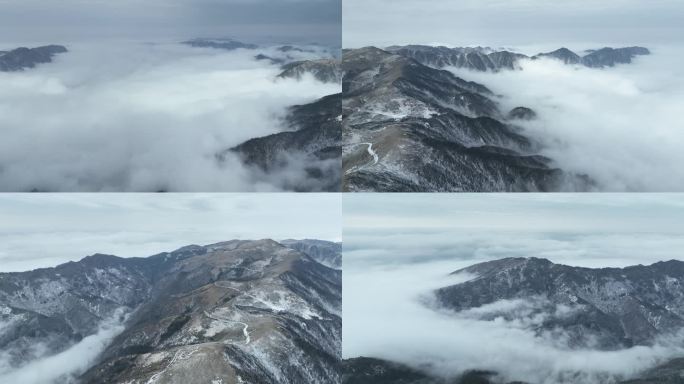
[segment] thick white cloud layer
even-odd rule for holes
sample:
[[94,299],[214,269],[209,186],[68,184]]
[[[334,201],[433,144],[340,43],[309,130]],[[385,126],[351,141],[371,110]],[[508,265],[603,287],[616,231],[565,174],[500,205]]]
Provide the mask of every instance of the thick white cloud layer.
[[652,55],[639,57],[631,64],[601,70],[564,65],[554,60],[524,61],[520,71],[504,71],[486,74],[460,70],[452,71],[467,79],[483,83],[504,97],[499,100],[504,110],[519,106],[527,106],[539,113],[539,119],[531,122],[519,122],[527,134],[541,142],[544,147],[543,153],[555,160],[556,165],[566,170],[589,175],[598,183],[598,189],[605,191],[684,191],[684,151],[684,124],[681,118],[681,108],[684,103],[684,71],[680,64],[682,58],[680,46],[652,47]]
[[[499,317],[492,320],[481,320],[472,313],[459,314],[437,311],[425,305],[423,297],[438,287],[460,283],[469,277],[454,276],[446,277],[447,273],[468,264],[457,261],[428,262],[391,267],[362,267],[345,258],[343,285],[344,334],[343,357],[348,358],[362,356],[382,358],[400,362],[444,376],[451,376],[473,369],[490,369],[501,373],[506,380],[515,380],[543,384],[575,383],[612,383],[615,378],[627,378],[683,352],[675,346],[678,340],[666,340],[653,347],[636,347],[619,351],[573,350],[564,345],[558,334],[539,337],[522,321],[506,321]],[[498,303],[497,311],[506,313],[518,310],[519,306],[512,306],[508,303]],[[346,236],[345,241],[353,243],[354,239]]]
[[[0,116],[2,120],[0,150],[0,191],[22,191],[34,189],[52,191],[224,191],[277,190],[279,181],[259,178],[241,166],[236,156],[228,156],[224,165],[217,164],[215,154],[249,139],[278,132],[284,129],[281,123],[288,106],[310,102],[325,95],[340,92],[339,85],[321,83],[309,77],[300,80],[276,79],[280,67],[253,58],[255,50],[225,51],[193,48],[172,44],[76,44],[68,46],[71,52],[57,56],[55,62],[20,73],[0,73]],[[305,174],[294,165],[288,179],[305,182]],[[266,50],[268,54],[276,54],[275,50]],[[303,53],[301,58],[314,57]]]
[[562,315],[574,309],[560,306],[547,313],[536,310],[547,305],[543,298],[502,301],[459,313],[434,308],[431,293],[434,289],[466,281],[474,276],[448,275],[454,271],[480,262],[508,257],[542,257],[557,263],[588,267],[620,267],[680,258],[684,244],[684,198],[679,195],[582,194],[575,195],[402,194],[398,195],[344,195],[344,219],[343,330],[345,337],[343,352],[345,358],[365,356],[394,360],[441,375],[450,376],[472,369],[490,369],[502,373],[506,379],[545,384],[572,383],[612,383],[615,378],[628,378],[671,357],[684,354],[681,337],[660,340],[654,347],[637,347],[615,351],[570,348],[562,332],[536,334],[533,328],[549,314]]

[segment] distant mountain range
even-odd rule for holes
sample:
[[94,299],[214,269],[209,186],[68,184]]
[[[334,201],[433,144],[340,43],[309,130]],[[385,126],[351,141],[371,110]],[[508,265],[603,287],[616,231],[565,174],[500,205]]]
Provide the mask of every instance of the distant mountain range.
[[30,359],[50,356],[66,350],[87,336],[96,333],[102,321],[126,314],[125,329],[113,340],[91,368],[75,379],[82,383],[319,383],[339,380],[341,345],[341,271],[321,264],[338,265],[340,244],[314,240],[288,240],[282,243],[271,240],[247,241],[236,240],[205,246],[190,245],[176,251],[143,258],[123,258],[99,254],[52,268],[20,273],[0,273],[0,348],[16,369],[22,366]]
[[442,46],[406,45],[408,46],[392,46],[385,49],[390,52],[414,59],[423,64],[438,68],[449,67],[464,68],[479,71],[493,71],[518,69],[520,60],[529,59],[551,58],[561,61],[566,64],[581,65],[592,68],[612,67],[618,64],[630,64],[634,58],[641,55],[649,55],[650,51],[645,47],[604,48],[586,51],[582,56],[566,48],[561,48],[551,52],[541,53],[530,57],[522,54],[505,50],[494,50],[490,48],[477,47],[473,48],[450,48]]
[[406,192],[451,191],[582,191],[592,189],[593,183],[587,176],[570,174],[553,166],[552,160],[539,155],[540,145],[524,135],[516,123],[523,119],[532,119],[537,114],[529,108],[520,107],[508,112],[500,110],[494,94],[484,85],[462,79],[447,71],[434,68],[406,56],[372,47],[343,51],[343,167],[344,173],[343,190],[348,191]]
[[[525,322],[529,330],[559,339],[567,340],[569,347],[581,350],[617,350],[639,345],[654,345],[658,338],[666,338],[684,329],[684,262],[674,260],[645,266],[640,265],[623,268],[606,268],[596,269],[566,266],[535,258],[508,258],[478,264],[455,272],[471,274],[474,278],[463,283],[444,287],[435,291],[439,310],[445,308],[454,311],[454,316],[465,316],[485,321],[504,319],[510,321],[522,321],[521,316],[538,320]],[[343,384],[386,383],[419,384],[436,384],[499,383],[507,381],[484,365],[479,371],[466,372],[462,377],[447,379],[435,376],[427,371],[380,359],[356,358],[344,362]],[[684,373],[684,358],[674,358],[668,362],[642,373],[636,378],[618,382],[631,384],[680,383]],[[524,306],[524,311],[511,310],[517,306]]]
[[34,67],[39,64],[48,63],[52,62],[53,57],[58,54],[67,52],[67,48],[60,45],[50,45],[33,48],[20,47],[9,51],[0,51],[0,72],[9,72],[20,71]]

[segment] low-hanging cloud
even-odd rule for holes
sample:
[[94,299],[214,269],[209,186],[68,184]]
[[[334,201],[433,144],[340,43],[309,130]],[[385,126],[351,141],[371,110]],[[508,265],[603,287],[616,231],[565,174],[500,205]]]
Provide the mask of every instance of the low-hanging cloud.
[[580,304],[558,304],[543,295],[502,300],[459,312],[440,306],[433,290],[468,281],[476,276],[453,272],[478,263],[510,257],[544,257],[555,263],[589,268],[622,267],[680,258],[684,242],[682,234],[681,197],[670,195],[610,194],[549,194],[506,196],[482,194],[405,194],[386,196],[362,195],[345,196],[343,303],[344,358],[375,357],[400,362],[436,375],[451,377],[473,369],[498,371],[504,383],[517,380],[534,384],[607,384],[632,377],[673,357],[684,356],[682,333],[657,340],[652,346],[641,346],[609,351],[596,348],[600,335],[586,335],[580,339],[571,331],[543,326],[548,319],[563,319],[582,309]]
[[502,97],[498,100],[504,110],[518,106],[533,108],[540,115],[537,120],[518,123],[527,135],[539,141],[543,146],[542,153],[552,158],[557,166],[565,170],[588,175],[597,182],[597,189],[605,191],[684,191],[684,169],[680,166],[684,161],[684,130],[681,108],[684,103],[684,72],[679,64],[682,57],[677,46],[651,47],[652,55],[635,58],[634,63],[601,70],[567,65],[551,59],[522,61],[522,70],[493,73],[480,73],[451,69],[459,76],[485,84]]
[[[284,129],[282,122],[288,106],[310,102],[325,95],[339,92],[339,85],[321,83],[308,76],[300,80],[276,78],[280,68],[266,60],[256,61],[252,50],[225,51],[193,48],[172,44],[99,43],[69,45],[70,52],[57,56],[53,63],[20,73],[0,73],[0,111],[3,139],[0,145],[0,189],[7,191],[45,190],[50,191],[193,191],[276,190],[283,187],[267,177],[256,177],[253,171],[244,167],[236,156],[228,154],[221,165],[216,160],[217,153],[252,138],[279,132]],[[294,164],[292,179],[307,177],[300,164]],[[316,54],[292,53],[300,55],[302,59],[313,58]],[[266,54],[279,55],[275,49],[264,49]]]
[[[437,308],[427,300],[434,289],[464,282],[474,277],[467,275],[448,275],[452,271],[470,265],[472,262],[457,259],[428,261],[420,263],[392,263],[370,266],[355,258],[349,259],[345,251],[345,267],[343,290],[345,320],[343,324],[344,339],[343,354],[345,358],[364,356],[382,358],[403,363],[439,376],[452,377],[472,369],[485,369],[497,371],[505,382],[516,380],[538,384],[582,383],[614,383],[616,379],[626,379],[684,352],[677,344],[683,338],[678,336],[660,341],[653,346],[641,346],[612,351],[570,347],[561,330],[539,334],[534,328],[547,316],[559,316],[571,312],[573,308],[553,308],[551,313],[539,312],[540,306],[546,305],[543,299],[503,301],[479,308],[458,313]],[[389,250],[385,256],[387,260],[394,259],[393,251]]]
[[[70,383],[75,382],[74,378],[88,369],[98,356],[107,346],[111,340],[124,330],[123,322],[125,318],[120,310],[113,318],[103,321],[97,333],[85,337],[80,341],[69,348],[57,354],[38,358],[27,363],[18,368],[0,371],[0,382],[7,383],[38,384],[53,383]],[[0,359],[0,368],[5,368],[10,365]],[[2,354],[0,358],[6,356]]]

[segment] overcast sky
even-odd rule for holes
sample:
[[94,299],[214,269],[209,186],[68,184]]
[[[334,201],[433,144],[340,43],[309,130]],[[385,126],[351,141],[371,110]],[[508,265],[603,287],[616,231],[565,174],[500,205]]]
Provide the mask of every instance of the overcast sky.
[[29,270],[39,267],[49,267],[97,253],[113,254],[124,257],[147,256],[192,244],[202,245],[235,239],[261,239],[312,238],[336,241],[341,241],[341,197],[336,194],[277,194],[261,193],[239,194],[4,194],[0,195],[0,272]]
[[169,40],[196,37],[233,37],[254,40],[295,40],[339,45],[341,37],[341,0],[119,0],[115,1],[97,0],[0,0],[0,42],[52,42],[56,43],[107,38],[145,40]]
[[343,4],[344,26],[343,46],[350,48],[371,45],[382,46],[411,43],[424,44],[508,46],[581,43],[626,44],[649,44],[673,42],[680,42],[684,32],[681,21],[684,16],[684,3],[679,0],[610,0],[606,1],[580,0],[551,1],[545,0],[440,0],[425,1],[409,0],[345,0]]
[[443,268],[443,274],[482,261],[510,257],[535,257],[546,258],[557,263],[589,267],[621,267],[638,264],[647,264],[670,259],[684,259],[684,195],[668,194],[394,194],[390,195],[364,194],[343,197],[345,254],[345,271],[354,268],[364,269],[373,266],[443,262],[452,266]]

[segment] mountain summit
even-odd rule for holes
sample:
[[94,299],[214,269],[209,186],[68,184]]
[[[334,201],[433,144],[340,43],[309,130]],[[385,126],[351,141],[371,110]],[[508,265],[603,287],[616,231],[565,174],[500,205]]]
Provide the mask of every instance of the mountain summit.
[[[56,267],[28,272],[0,274],[0,319],[5,324],[0,333],[0,349],[13,356],[12,365],[20,369],[28,357],[41,358],[65,351],[96,331],[103,320],[126,316],[123,331],[114,338],[90,369],[77,379],[84,383],[192,383],[225,382],[317,383],[337,380],[341,349],[341,272],[322,265],[312,256],[272,240],[244,241],[235,240],[206,246],[191,246],[145,258],[126,259],[107,255],[95,255]],[[36,357],[35,344],[46,347]]]

